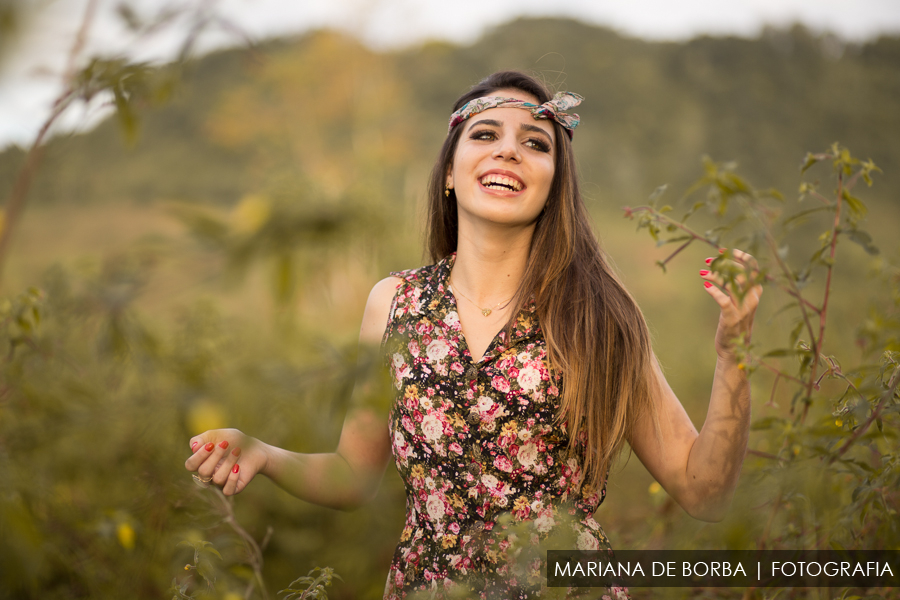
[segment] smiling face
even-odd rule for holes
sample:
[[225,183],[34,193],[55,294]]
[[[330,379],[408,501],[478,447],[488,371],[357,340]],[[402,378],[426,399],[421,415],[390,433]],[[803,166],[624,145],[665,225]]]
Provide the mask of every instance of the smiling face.
[[[462,129],[447,179],[447,186],[455,190],[460,220],[471,219],[509,225],[525,225],[534,223],[547,201],[555,172],[555,131],[551,121],[534,119],[529,111],[513,107],[489,109],[475,115],[459,125]],[[538,105],[537,98],[518,90],[504,88],[489,95],[520,99]]]

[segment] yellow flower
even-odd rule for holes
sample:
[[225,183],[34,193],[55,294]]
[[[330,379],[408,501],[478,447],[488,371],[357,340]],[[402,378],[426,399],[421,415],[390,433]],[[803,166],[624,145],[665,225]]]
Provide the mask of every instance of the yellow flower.
[[122,522],[117,527],[117,537],[121,546],[127,550],[132,550],[135,545],[135,538],[136,536],[134,528],[130,524]]
[[191,406],[187,415],[187,423],[190,433],[197,434],[214,429],[222,429],[225,425],[225,416],[223,410],[217,405],[207,400],[200,400]]
[[457,542],[457,536],[452,534],[448,534],[442,537],[442,548],[447,549],[455,546]]
[[516,512],[522,511],[530,506],[528,499],[524,496],[519,496],[514,502],[513,507],[513,511]]
[[412,533],[412,529],[410,526],[406,526],[403,530],[400,541],[403,542],[407,541],[410,537]]
[[500,437],[504,437],[515,436],[518,430],[516,422],[510,421],[503,425],[501,430]]
[[424,469],[421,464],[417,464],[412,467],[410,474],[412,478],[419,479],[424,479]]
[[271,202],[265,197],[258,195],[248,195],[243,198],[235,208],[232,214],[232,221],[234,230],[240,233],[246,233],[251,234],[256,232],[269,220],[272,210]]

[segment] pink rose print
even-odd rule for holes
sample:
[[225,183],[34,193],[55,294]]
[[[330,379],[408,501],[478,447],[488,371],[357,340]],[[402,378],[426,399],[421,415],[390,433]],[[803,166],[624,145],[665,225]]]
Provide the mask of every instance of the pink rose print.
[[501,455],[496,458],[493,463],[494,467],[500,470],[508,473],[512,471],[513,467],[512,463],[509,458],[504,455]]

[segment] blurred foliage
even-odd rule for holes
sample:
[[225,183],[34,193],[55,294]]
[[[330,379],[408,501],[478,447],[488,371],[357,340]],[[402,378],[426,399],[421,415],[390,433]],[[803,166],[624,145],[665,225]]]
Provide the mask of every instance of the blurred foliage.
[[[617,209],[625,199],[647,195],[649,182],[667,181],[680,189],[690,184],[695,162],[703,153],[737,160],[747,178],[785,190],[794,183],[782,168],[810,148],[825,147],[837,138],[850,147],[864,148],[878,165],[900,164],[895,138],[900,127],[896,98],[900,96],[900,39],[887,37],[860,44],[844,42],[834,36],[814,34],[801,27],[767,30],[757,39],[701,37],[684,43],[659,43],[624,37],[606,29],[563,19],[523,19],[497,27],[471,46],[431,43],[397,52],[373,52],[347,36],[328,31],[261,44],[250,50],[224,50],[178,67],[183,82],[167,106],[141,111],[146,125],[134,149],[121,153],[116,124],[110,121],[86,135],[54,139],[47,150],[48,172],[31,192],[36,203],[151,201],[162,199],[233,205],[248,193],[264,187],[276,172],[299,173],[329,196],[353,194],[386,207],[421,195],[434,152],[442,141],[452,100],[477,79],[501,67],[538,71],[552,85],[577,91],[588,99],[578,110],[584,120],[575,142],[586,190],[596,206]],[[12,147],[0,156],[0,182],[9,181],[22,152]],[[885,174],[885,188],[872,192],[872,207],[892,206],[893,173]]]
[[[856,46],[802,29],[768,30],[757,40],[701,38],[682,44],[644,42],[568,20],[526,19],[499,27],[468,48],[436,43],[395,53],[377,53],[344,36],[326,31],[159,68],[108,59],[87,62],[75,79],[73,102],[102,92],[117,102],[118,117],[86,134],[52,138],[30,196],[34,206],[163,202],[198,243],[163,237],[102,256],[31,267],[26,273],[33,287],[0,303],[0,598],[264,598],[279,588],[289,597],[322,597],[335,571],[344,578],[327,589],[331,598],[379,598],[403,521],[404,492],[391,468],[374,505],[347,515],[297,502],[262,478],[234,500],[195,485],[182,466],[190,435],[230,424],[272,444],[307,453],[334,449],[352,384],[373,360],[351,350],[359,315],[367,287],[389,270],[417,265],[416,211],[436,149],[445,135],[450,101],[479,77],[501,67],[537,69],[553,84],[587,95],[575,144],[593,212],[608,215],[624,198],[644,196],[649,182],[670,181],[669,189],[688,189],[683,205],[665,206],[661,187],[649,206],[629,210],[663,250],[671,243],[681,259],[693,243],[750,249],[760,260],[769,303],[783,301],[784,310],[757,324],[754,344],[743,348],[757,397],[751,451],[732,514],[721,525],[698,524],[681,513],[658,484],[626,501],[637,515],[597,513],[611,537],[637,547],[898,548],[897,381],[900,328],[900,263],[887,252],[875,255],[879,231],[896,231],[897,170],[874,167],[898,164],[900,40],[891,37]],[[266,313],[257,306],[233,314],[221,306],[241,288],[191,288],[162,311],[144,301],[158,292],[159,270],[179,268],[172,256],[190,256],[200,264],[188,277],[217,275],[251,288],[256,264],[267,267],[265,299],[275,307],[275,328],[260,327]],[[808,148],[826,147],[836,138],[873,158],[858,161],[839,145],[809,157],[798,196],[754,188],[750,180],[795,190],[794,162]],[[0,185],[8,189],[25,160],[22,149],[0,152]],[[693,366],[712,341],[678,338],[678,353]],[[701,180],[690,186],[702,152],[740,159],[742,168],[705,159]],[[760,598],[758,591],[692,590],[687,596]],[[703,372],[683,397],[708,395],[708,372]],[[871,264],[873,280],[865,281],[850,241]],[[713,263],[726,278],[740,276],[726,255]],[[684,305],[675,316],[664,297],[664,319],[683,321]],[[861,194],[854,187],[876,175],[879,185]],[[787,338],[772,344],[765,330],[784,332]],[[672,272],[679,268],[671,254],[659,261]],[[140,16],[126,11],[122,17],[144,28]],[[805,590],[787,590],[779,597],[807,597]],[[866,307],[852,291],[867,290]],[[133,143],[123,151],[122,130]]]
[[[335,446],[356,365],[354,353],[322,346],[272,344],[246,323],[227,322],[207,301],[186,307],[175,320],[164,325],[149,322],[132,307],[153,264],[148,256],[125,255],[72,272],[50,269],[42,285],[0,305],[0,356],[0,472],[5,482],[0,494],[0,562],[3,566],[0,597],[69,598],[160,597],[188,557],[177,545],[186,539],[197,555],[190,571],[215,582],[214,598],[233,590],[241,597],[254,576],[251,548],[273,528],[268,545],[259,543],[259,571],[264,555],[273,567],[267,584],[270,589],[286,588],[300,566],[326,563],[352,578],[336,598],[362,597],[386,572],[403,509],[402,492],[388,485],[373,507],[349,516],[299,503],[260,479],[235,502],[210,489],[198,489],[182,466],[189,437],[223,423],[239,423],[245,431],[272,442],[303,451],[318,451]],[[350,546],[331,547],[329,539],[347,540]],[[204,589],[191,584],[182,594]]]
[[[774,190],[757,190],[730,166],[704,160],[705,175],[689,188],[684,199],[689,206],[680,218],[673,217],[675,207],[661,204],[665,189],[655,191],[650,205],[624,209],[660,246],[676,246],[659,264],[663,268],[691,244],[698,243],[719,251],[708,267],[730,286],[741,277],[775,291],[785,335],[782,345],[770,348],[736,339],[741,369],[765,381],[770,390],[764,413],[753,421],[754,439],[737,495],[738,505],[724,525],[688,541],[686,546],[773,549],[894,549],[900,546],[900,459],[898,439],[900,420],[900,263],[882,260],[878,279],[869,296],[869,315],[858,315],[857,336],[863,359],[857,362],[856,349],[826,342],[833,287],[839,247],[845,240],[859,244],[870,256],[880,253],[860,224],[868,209],[854,189],[862,182],[870,186],[880,169],[871,161],[854,158],[847,148],[835,143],[825,152],[807,155],[800,169],[806,175],[826,176],[825,182],[803,180],[796,202],[809,207],[799,212],[788,210],[786,196]],[[796,247],[798,227],[808,220],[820,231],[806,252]],[[731,254],[731,247],[749,248],[758,264],[745,264]],[[818,592],[793,591],[791,597],[820,597]],[[869,598],[890,598],[886,590]],[[834,590],[845,597],[853,590]],[[660,511],[657,517],[666,522],[669,517]],[[690,597],[706,597],[695,589]]]
[[24,4],[21,0],[0,0],[0,61],[3,60],[5,52],[8,48],[10,41],[15,39],[21,28],[21,22],[23,18]]

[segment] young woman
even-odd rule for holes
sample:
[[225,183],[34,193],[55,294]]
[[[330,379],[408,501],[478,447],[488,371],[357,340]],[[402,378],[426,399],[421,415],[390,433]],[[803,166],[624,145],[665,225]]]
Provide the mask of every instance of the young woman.
[[[362,407],[347,416],[337,451],[329,454],[299,454],[270,446],[231,430],[208,431],[190,440],[193,453],[185,464],[198,481],[220,485],[226,495],[238,493],[260,472],[300,499],[335,508],[356,507],[374,495],[392,453],[407,488],[407,517],[387,582],[385,598],[438,597],[532,598],[541,596],[541,547],[548,540],[577,549],[610,548],[593,514],[604,497],[608,469],[625,442],[672,497],[691,515],[703,520],[721,520],[735,488],[746,449],[750,416],[750,388],[731,347],[736,338],[748,338],[761,289],[733,290],[708,270],[699,271],[706,291],[721,309],[715,343],[718,358],[706,422],[699,434],[658,368],[642,314],[609,266],[591,230],[579,191],[571,141],[579,117],[567,111],[582,100],[570,92],[552,96],[540,82],[520,72],[500,72],[490,76],[458,99],[430,184],[428,250],[436,264],[395,274],[376,284],[368,298],[359,339],[362,346],[382,345],[397,395],[388,416]],[[735,249],[729,255],[751,269],[753,258]]]

